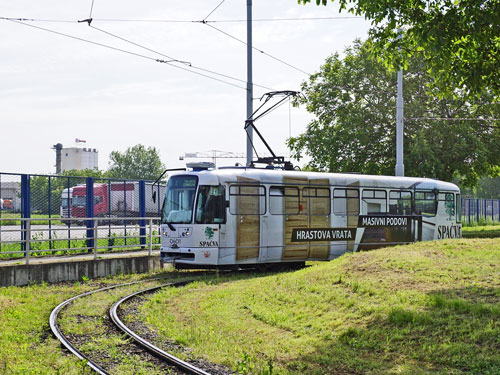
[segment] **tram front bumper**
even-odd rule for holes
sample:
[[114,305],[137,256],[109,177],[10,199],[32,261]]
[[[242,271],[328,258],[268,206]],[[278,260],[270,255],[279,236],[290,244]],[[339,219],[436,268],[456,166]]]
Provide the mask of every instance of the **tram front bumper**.
[[160,253],[160,258],[161,262],[166,263],[184,263],[206,265],[217,265],[218,252],[218,248],[180,248],[162,247]]

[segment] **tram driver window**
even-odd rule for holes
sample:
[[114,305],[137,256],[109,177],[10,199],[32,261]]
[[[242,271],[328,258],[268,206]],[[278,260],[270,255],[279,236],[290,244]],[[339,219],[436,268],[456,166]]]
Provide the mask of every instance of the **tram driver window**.
[[412,193],[408,191],[390,191],[389,200],[389,213],[395,215],[412,215]]
[[216,224],[225,222],[225,190],[223,186],[200,186],[199,188],[196,207],[196,213],[195,222],[201,224]]

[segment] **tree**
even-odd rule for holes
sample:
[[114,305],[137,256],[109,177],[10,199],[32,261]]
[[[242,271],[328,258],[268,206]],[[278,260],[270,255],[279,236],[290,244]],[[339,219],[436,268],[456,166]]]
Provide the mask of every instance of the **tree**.
[[110,155],[110,166],[107,172],[107,176],[114,178],[156,180],[161,174],[165,168],[164,164],[162,163],[158,152],[155,147],[151,147],[145,148],[143,145],[139,144],[129,148],[124,152],[113,151]]
[[[294,157],[300,160],[305,154],[311,158],[308,166],[314,170],[324,170],[336,172],[354,172],[393,175],[395,164],[395,127],[396,73],[390,71],[381,63],[371,57],[372,43],[356,41],[353,47],[346,49],[344,58],[340,60],[339,53],[329,57],[318,73],[312,75],[308,82],[303,83],[302,90],[306,97],[300,100],[316,118],[309,123],[306,132],[288,141]],[[472,121],[463,119],[499,118],[499,105],[491,105],[489,97],[476,98],[473,102],[464,98],[440,98],[435,91],[429,92],[427,85],[431,79],[428,74],[424,59],[416,57],[411,60],[404,78],[405,117],[404,160],[406,175],[428,177],[449,181],[457,175],[465,185],[475,185],[479,177],[488,173],[492,175],[498,174],[500,138],[499,121]]]
[[[444,94],[449,95],[458,92],[474,96],[490,93],[497,99],[500,95],[500,24],[500,0],[338,0],[341,9],[357,15],[363,15],[373,23],[370,36],[374,41],[374,51],[378,57],[393,67],[406,66],[413,55],[419,54],[426,64],[434,80],[432,84],[440,88]],[[398,38],[400,28],[404,30],[404,38]],[[326,5],[327,0],[316,0],[316,3]],[[302,3],[307,3],[312,0],[298,0]]]

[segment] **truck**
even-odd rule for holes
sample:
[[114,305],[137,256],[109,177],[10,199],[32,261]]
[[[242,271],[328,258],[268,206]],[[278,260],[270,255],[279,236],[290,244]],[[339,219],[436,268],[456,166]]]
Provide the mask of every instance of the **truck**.
[[[123,217],[140,217],[139,182],[135,181],[125,182],[97,183],[93,185],[93,209],[94,217],[118,218]],[[70,196],[71,218],[83,218],[87,217],[86,203],[87,201],[87,188],[85,184],[72,187],[69,193],[66,190],[66,200]],[[160,216],[160,201],[153,202],[152,197],[154,190],[159,197],[165,196],[165,186],[159,185],[154,185],[150,182],[147,182],[145,192],[145,212],[146,216],[151,217]],[[61,212],[63,212],[64,201],[62,201]]]

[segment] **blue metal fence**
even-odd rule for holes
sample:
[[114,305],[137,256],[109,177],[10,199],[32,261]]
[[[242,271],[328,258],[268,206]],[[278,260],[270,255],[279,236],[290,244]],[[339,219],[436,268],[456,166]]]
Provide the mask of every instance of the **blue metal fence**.
[[[101,229],[103,224],[109,226],[109,237],[111,242],[113,236],[111,225],[121,225],[124,229],[124,241],[127,246],[127,231],[139,231],[140,244],[143,248],[146,243],[146,217],[160,218],[161,212],[161,207],[165,191],[165,184],[160,183],[153,186],[153,181],[82,177],[5,173],[0,173],[0,232],[0,251],[3,250],[2,241],[8,241],[12,238],[2,238],[1,226],[20,227],[22,252],[26,247],[26,229],[27,221],[15,219],[40,218],[48,218],[45,228],[51,250],[55,239],[56,233],[53,228],[61,232],[61,227],[67,226],[67,247],[71,248],[71,232],[78,224],[83,225],[86,230],[87,247],[93,248],[95,235],[94,231],[95,225],[93,218],[98,218]],[[156,194],[156,202],[152,201],[153,190]],[[8,236],[4,232],[3,237]]]
[[480,222],[482,220],[496,222],[500,222],[500,199],[493,199],[471,198],[462,198],[462,218],[463,222],[468,223]]

